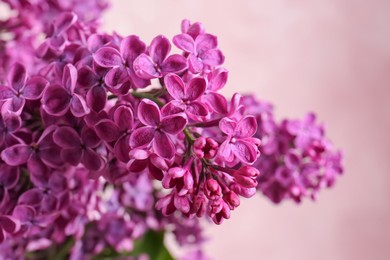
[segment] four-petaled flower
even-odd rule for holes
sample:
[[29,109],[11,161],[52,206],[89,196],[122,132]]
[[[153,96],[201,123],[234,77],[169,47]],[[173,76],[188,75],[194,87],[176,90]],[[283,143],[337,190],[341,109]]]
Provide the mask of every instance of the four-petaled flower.
[[238,121],[238,122],[228,118],[224,118],[219,122],[219,127],[227,136],[226,140],[221,144],[219,151],[221,156],[228,162],[233,162],[236,157],[242,162],[248,164],[253,164],[256,160],[258,156],[258,150],[257,145],[260,141],[258,139],[251,137],[256,133],[257,125],[255,117],[251,116],[247,116]]
[[188,34],[182,33],[183,34],[176,35],[173,39],[173,43],[180,49],[184,51],[189,54],[188,60],[189,66],[189,70],[193,73],[199,73],[203,71],[205,67],[210,66],[217,66],[221,65],[224,61],[224,57],[221,51],[217,47],[217,37],[213,35],[209,34],[201,34],[197,36],[195,40]]
[[176,111],[176,110],[184,112],[192,119],[195,119],[200,116],[203,117],[207,115],[208,111],[206,107],[199,99],[204,93],[206,89],[207,84],[205,79],[201,77],[197,77],[192,79],[187,83],[185,84],[182,79],[178,76],[174,74],[168,74],[164,79],[166,87],[169,93],[174,99],[174,100],[167,104],[164,110],[171,111]]
[[187,123],[187,119],[183,113],[162,116],[159,108],[155,102],[143,98],[138,107],[138,117],[141,123],[145,125],[135,130],[130,138],[130,145],[132,148],[145,147],[152,143],[152,147],[156,154],[164,158],[169,159],[173,158],[176,150],[172,141],[169,135],[176,135],[184,129]]
[[15,63],[11,69],[8,75],[8,86],[0,86],[0,101],[5,101],[1,108],[2,114],[12,112],[16,114],[16,115],[20,115],[24,107],[26,100],[36,100],[40,98],[48,84],[48,82],[45,78],[38,76],[34,76],[27,80],[27,73],[25,67],[19,63]]
[[134,62],[133,67],[137,76],[141,78],[146,79],[160,78],[164,76],[169,73],[179,73],[184,71],[187,67],[187,62],[186,58],[179,54],[175,54],[168,56],[171,48],[171,44],[167,38],[161,35],[156,37],[152,40],[151,44],[148,49],[149,56],[144,53],[137,57]]
[[90,110],[87,105],[83,97],[75,92],[76,85],[77,79],[77,69],[71,64],[67,64],[64,69],[62,80],[62,85],[57,84],[49,86],[46,90],[42,98],[43,109],[49,114],[55,116],[62,116],[66,114],[70,110],[75,117],[80,117],[84,116],[90,112]]

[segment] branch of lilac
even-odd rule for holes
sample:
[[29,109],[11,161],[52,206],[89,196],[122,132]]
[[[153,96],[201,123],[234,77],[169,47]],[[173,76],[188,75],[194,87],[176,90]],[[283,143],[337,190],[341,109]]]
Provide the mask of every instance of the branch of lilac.
[[[6,7],[19,14],[0,21],[0,31],[10,37],[0,37],[0,259],[94,259],[114,257],[173,259],[164,244],[164,233],[172,233],[180,246],[187,246],[190,250],[182,259],[208,259],[201,249],[205,240],[199,219],[205,219],[219,225],[241,204],[239,200],[261,194],[276,204],[288,199],[299,203],[304,197],[315,199],[322,188],[331,187],[342,172],[342,155],[326,137],[323,125],[317,122],[314,114],[310,113],[302,119],[276,121],[271,103],[258,100],[252,95],[235,94],[229,99],[220,93],[228,79],[228,71],[223,67],[224,55],[218,46],[217,37],[207,32],[201,23],[183,19],[180,32],[171,39],[159,34],[148,44],[135,35],[124,36],[100,32],[99,18],[108,5],[104,0],[34,1],[5,0]],[[179,49],[177,53],[172,52],[172,45]]]

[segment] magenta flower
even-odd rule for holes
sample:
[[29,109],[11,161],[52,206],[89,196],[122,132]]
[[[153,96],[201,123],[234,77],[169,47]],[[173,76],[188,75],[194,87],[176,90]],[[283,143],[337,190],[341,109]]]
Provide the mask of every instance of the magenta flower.
[[199,73],[203,71],[204,67],[209,66],[217,66],[221,65],[224,61],[224,57],[221,51],[217,47],[217,37],[213,35],[209,34],[201,34],[197,36],[195,40],[188,34],[182,33],[183,34],[176,35],[173,39],[173,43],[180,49],[190,54],[188,58],[189,64],[189,70],[193,73]]
[[104,167],[104,160],[94,149],[98,147],[101,141],[95,133],[91,128],[84,127],[81,132],[81,136],[72,128],[67,126],[63,126],[58,128],[54,133],[53,138],[56,144],[63,148],[61,151],[61,158],[66,162],[76,167],[80,162],[88,169],[92,171],[97,171]]
[[164,158],[169,159],[173,157],[176,150],[169,135],[176,135],[184,129],[187,123],[186,117],[182,113],[172,115],[162,116],[159,107],[152,101],[143,99],[138,106],[138,118],[145,126],[140,127],[133,132],[130,138],[130,145],[132,148],[145,147],[151,144],[156,154]]
[[36,142],[31,142],[31,144],[19,143],[11,146],[3,150],[1,154],[2,159],[10,166],[19,166],[27,163],[27,167],[31,173],[33,175],[37,173],[47,172],[51,166],[55,168],[62,166],[62,161],[58,155],[59,151],[59,147],[53,143],[52,135],[55,127],[49,127],[44,131]]
[[35,100],[40,98],[48,84],[47,80],[39,76],[34,76],[27,80],[27,73],[25,68],[21,63],[16,63],[11,69],[8,75],[8,86],[0,86],[0,101],[6,101],[2,106],[2,113],[13,112],[20,116],[22,111],[25,104],[26,100]]
[[253,164],[256,160],[258,156],[258,150],[257,145],[258,141],[251,137],[256,133],[257,127],[256,119],[252,116],[246,116],[237,122],[228,118],[224,118],[219,122],[219,127],[227,136],[226,140],[221,144],[219,151],[221,156],[228,162],[233,162],[236,157],[242,162],[248,164]]
[[75,117],[81,117],[89,113],[90,111],[83,97],[75,92],[76,85],[77,79],[77,69],[71,64],[67,64],[64,69],[62,80],[62,85],[55,84],[48,87],[45,92],[42,98],[43,109],[49,114],[55,116],[62,116],[66,114],[69,109]]
[[115,107],[113,111],[113,120],[107,119],[103,119],[96,124],[95,129],[97,135],[103,140],[107,142],[114,142],[114,152],[118,159],[123,162],[127,162],[129,159],[129,155],[130,149],[129,142],[130,134],[133,129],[133,121],[134,121],[132,109],[129,107],[124,105],[120,105],[122,106]]
[[120,46],[119,51],[112,47],[106,46],[99,49],[93,56],[95,62],[101,67],[110,69],[106,75],[104,80],[107,85],[114,90],[122,88],[120,87],[130,79],[131,79],[131,84],[136,88],[143,88],[149,85],[150,81],[141,77],[137,76],[134,70],[133,64],[137,57],[144,53],[146,51],[146,47],[144,43],[140,40],[138,36],[131,35],[127,37],[122,40]]
[[164,110],[173,111],[179,109],[179,111],[185,112],[191,119],[195,119],[200,116],[202,117],[207,115],[208,111],[206,107],[199,99],[204,93],[206,89],[207,84],[205,79],[201,77],[197,77],[192,79],[187,83],[185,84],[182,79],[178,76],[174,74],[168,74],[164,79],[165,84],[168,91],[174,100],[167,104]]
[[167,38],[161,35],[154,38],[151,43],[148,49],[149,55],[145,54],[142,54],[136,58],[133,65],[136,75],[143,79],[147,79],[160,78],[164,76],[169,73],[179,73],[184,71],[187,67],[187,62],[186,58],[180,55],[175,54],[168,56],[171,48],[171,44]]

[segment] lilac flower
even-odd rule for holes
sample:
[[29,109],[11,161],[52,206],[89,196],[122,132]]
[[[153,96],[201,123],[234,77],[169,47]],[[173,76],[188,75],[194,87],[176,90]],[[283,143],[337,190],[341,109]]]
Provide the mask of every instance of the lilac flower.
[[144,43],[136,36],[132,35],[127,37],[122,40],[120,45],[119,52],[117,49],[108,46],[100,48],[93,56],[96,63],[100,66],[110,69],[105,78],[105,83],[111,88],[115,90],[121,88],[124,83],[130,78],[131,82],[135,88],[143,88],[151,83],[150,81],[136,75],[134,69],[133,64],[137,57],[144,53],[146,51],[146,47]]
[[189,64],[189,70],[193,73],[199,73],[203,71],[206,66],[217,66],[221,65],[224,61],[224,57],[221,51],[217,47],[217,37],[210,34],[201,34],[196,37],[195,41],[189,34],[184,33],[177,35],[173,38],[173,43],[180,49],[190,54],[188,58]]
[[151,43],[148,49],[149,55],[145,54],[142,54],[135,59],[133,67],[136,74],[138,76],[141,78],[146,79],[160,78],[164,76],[169,73],[179,73],[184,71],[187,67],[187,62],[185,58],[181,55],[175,54],[168,56],[171,48],[171,44],[167,38],[161,35],[154,38]]
[[53,138],[56,144],[63,148],[61,151],[61,158],[66,162],[76,167],[80,162],[88,169],[92,171],[97,171],[104,167],[104,160],[94,149],[100,145],[100,140],[92,129],[87,127],[83,128],[80,135],[72,128],[67,126],[63,126],[58,128],[54,133]]
[[168,135],[175,135],[184,130],[187,123],[186,117],[182,114],[176,114],[164,116],[161,115],[160,110],[156,103],[146,99],[143,99],[138,106],[138,117],[144,126],[137,129],[133,132],[130,138],[130,145],[132,148],[145,147],[151,144],[156,154],[164,158],[169,159],[173,157],[175,153],[175,148],[172,141]]
[[208,112],[205,106],[199,99],[205,91],[206,87],[206,83],[205,79],[201,77],[193,78],[189,82],[185,84],[182,79],[178,76],[174,74],[168,74],[164,79],[165,84],[169,94],[175,99],[166,105],[165,109],[169,111],[174,111],[176,110],[185,112],[191,119],[195,119],[198,117],[202,117],[206,116]]
[[226,140],[221,144],[219,151],[221,156],[228,162],[233,162],[237,158],[242,162],[248,164],[253,164],[256,160],[258,156],[258,152],[257,145],[258,141],[252,137],[256,132],[257,127],[256,120],[253,116],[246,116],[237,122],[228,118],[224,118],[219,122],[219,127],[227,136]]
[[0,86],[0,101],[6,101],[2,106],[2,113],[10,112],[14,112],[15,114],[20,115],[22,111],[25,104],[26,100],[35,100],[40,98],[44,90],[48,84],[47,80],[41,77],[37,76],[32,77],[27,80],[27,73],[23,65],[17,62],[11,69],[9,73],[8,82],[9,86]]
[[127,162],[129,159],[130,146],[129,145],[130,134],[133,129],[133,113],[131,108],[127,106],[121,105],[114,108],[113,111],[113,120],[104,119],[97,123],[95,127],[96,134],[103,140],[107,142],[115,142],[114,147],[114,152],[118,159],[123,162]]
[[59,148],[53,143],[52,135],[55,127],[48,127],[42,134],[37,141],[32,143],[28,145],[24,143],[19,143],[8,147],[1,152],[1,157],[8,165],[13,166],[18,166],[27,163],[27,167],[32,174],[50,171],[48,167],[58,167],[62,165],[62,160],[58,156]]
[[62,80],[62,85],[57,85],[59,84],[49,86],[45,92],[42,98],[43,109],[49,114],[55,116],[62,116],[66,114],[69,109],[75,117],[81,117],[89,113],[90,111],[83,97],[76,93],[75,90],[77,79],[77,70],[71,63],[65,66],[63,75]]

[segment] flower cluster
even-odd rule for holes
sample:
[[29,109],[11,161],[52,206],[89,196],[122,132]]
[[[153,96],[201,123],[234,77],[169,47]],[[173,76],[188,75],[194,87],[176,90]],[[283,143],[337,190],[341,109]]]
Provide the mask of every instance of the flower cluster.
[[341,163],[342,156],[341,152],[335,149],[332,144],[325,136],[325,131],[323,126],[317,123],[315,115],[312,113],[307,114],[302,120],[294,120],[284,119],[279,123],[275,122],[272,106],[268,103],[257,101],[251,96],[246,96],[244,102],[252,115],[255,115],[258,123],[258,132],[254,135],[262,141],[261,151],[263,155],[256,161],[255,166],[262,173],[258,178],[258,190],[270,199],[273,203],[279,203],[285,199],[291,199],[298,203],[305,197],[309,197],[315,199],[320,189],[333,186],[338,175],[342,174],[343,170]]
[[[218,224],[230,218],[231,212],[239,206],[241,197],[250,198],[260,189],[275,203],[288,196],[298,201],[305,195],[314,195],[319,188],[333,183],[335,176],[341,172],[340,154],[335,152],[324,136],[323,129],[316,125],[312,116],[303,121],[284,121],[279,125],[273,122],[271,109],[249,97],[236,94],[229,100],[219,93],[227,82],[228,72],[223,66],[224,56],[218,46],[217,37],[206,32],[202,24],[186,20],[182,21],[181,32],[171,40],[161,34],[147,44],[135,35],[124,36],[103,33],[98,30],[98,20],[106,5],[105,1],[16,1],[5,1],[18,15],[0,23],[0,29],[12,35],[11,39],[0,41],[0,257],[7,259],[24,259],[27,253],[31,259],[43,259],[55,254],[58,258],[83,259],[119,256],[136,257],[148,252],[146,247],[162,242],[164,232],[172,232],[180,245],[199,245],[204,241],[198,218],[207,218]],[[193,258],[205,258],[202,252],[195,248]],[[179,48],[179,53],[172,53],[172,46]]]

